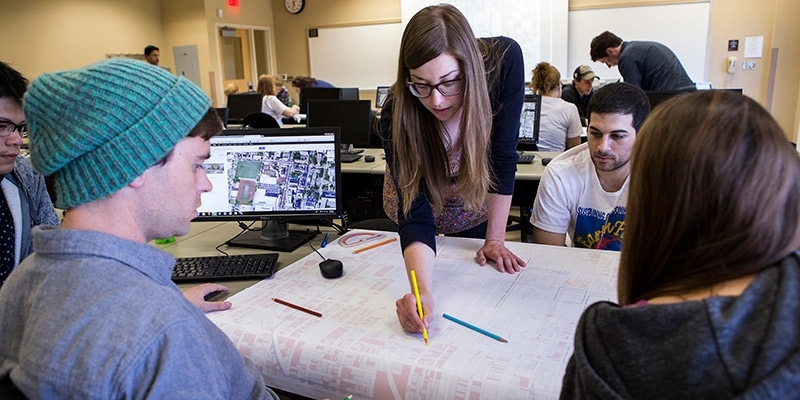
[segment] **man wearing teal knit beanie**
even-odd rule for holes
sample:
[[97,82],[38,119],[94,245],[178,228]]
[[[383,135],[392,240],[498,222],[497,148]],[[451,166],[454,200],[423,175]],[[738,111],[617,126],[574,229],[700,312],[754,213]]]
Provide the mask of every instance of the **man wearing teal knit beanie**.
[[262,375],[240,354],[227,337],[192,304],[170,280],[175,258],[147,243],[155,238],[186,234],[200,204],[200,194],[211,189],[203,164],[209,156],[209,139],[220,132],[221,124],[206,95],[190,81],[140,61],[112,59],[75,70],[44,74],[32,82],[24,99],[33,166],[44,175],[53,175],[58,194],[57,205],[68,210],[60,227],[38,227],[34,229],[34,252],[10,275],[0,293],[0,381],[10,381],[29,398],[151,398],[234,399],[267,398]]

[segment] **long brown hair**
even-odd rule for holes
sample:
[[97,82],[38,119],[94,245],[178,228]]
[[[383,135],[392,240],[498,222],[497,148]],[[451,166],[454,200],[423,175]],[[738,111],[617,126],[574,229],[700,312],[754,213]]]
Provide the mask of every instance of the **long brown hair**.
[[783,258],[800,247],[800,158],[774,119],[756,102],[740,94],[721,91],[702,91],[670,100],[653,112],[640,130],[634,148],[626,223],[626,232],[620,262],[618,293],[620,304],[627,304],[659,296],[681,294],[708,287],[720,282],[756,273]]
[[[393,86],[394,104],[392,123],[392,142],[395,154],[395,161],[391,167],[396,173],[397,183],[403,206],[402,213],[408,214],[413,200],[424,187],[434,212],[442,212],[445,196],[445,192],[451,181],[445,144],[447,137],[441,124],[406,87],[406,82],[410,80],[410,70],[415,69],[444,53],[451,55],[457,60],[464,80],[462,114],[460,125],[459,145],[461,154],[456,190],[465,207],[474,209],[483,205],[488,191],[494,185],[489,168],[488,152],[492,123],[492,113],[483,54],[466,18],[454,6],[443,4],[424,8],[412,17],[404,31],[399,55],[397,79]],[[492,46],[486,46],[488,52]]]

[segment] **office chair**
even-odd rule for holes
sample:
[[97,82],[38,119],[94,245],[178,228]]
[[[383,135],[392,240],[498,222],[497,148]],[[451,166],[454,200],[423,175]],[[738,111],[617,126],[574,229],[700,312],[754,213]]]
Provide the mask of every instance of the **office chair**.
[[271,116],[267,114],[260,112],[255,112],[249,114],[245,116],[242,122],[243,127],[258,128],[280,128],[280,126],[276,120]]

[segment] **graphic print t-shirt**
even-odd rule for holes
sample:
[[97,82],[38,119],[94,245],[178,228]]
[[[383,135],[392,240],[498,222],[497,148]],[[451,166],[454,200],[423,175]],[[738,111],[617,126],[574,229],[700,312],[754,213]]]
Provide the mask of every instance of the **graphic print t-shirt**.
[[613,250],[620,250],[625,228],[625,217],[628,193],[628,180],[626,180],[621,189],[615,192],[607,192],[602,188],[588,150],[588,144],[584,143],[569,150],[556,157],[545,169],[539,187],[532,212],[531,222],[534,226],[547,232],[567,234],[572,245],[576,247]]
[[620,251],[625,227],[625,217],[626,207],[617,206],[610,213],[586,207],[578,207],[573,238],[574,247],[613,250]]

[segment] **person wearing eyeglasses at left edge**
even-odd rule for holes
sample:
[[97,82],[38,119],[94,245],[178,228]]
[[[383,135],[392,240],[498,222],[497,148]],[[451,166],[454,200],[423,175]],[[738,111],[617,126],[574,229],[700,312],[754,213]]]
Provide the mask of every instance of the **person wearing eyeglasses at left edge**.
[[28,158],[20,155],[20,149],[27,132],[26,123],[22,108],[22,98],[27,88],[28,81],[18,72],[0,60],[0,186],[3,190],[0,194],[0,287],[4,283],[7,277],[20,261],[33,252],[32,239],[32,227],[40,225],[59,225],[59,220],[47,191],[44,177],[33,169]]
[[514,40],[504,37],[476,39],[468,22],[461,12],[451,5],[442,4],[423,8],[408,23],[401,41],[397,79],[381,112],[380,127],[387,164],[384,186],[384,212],[397,223],[406,270],[415,270],[425,321],[420,320],[414,296],[409,292],[396,301],[398,320],[407,332],[422,332],[434,318],[434,301],[432,278],[436,252],[436,234],[485,239],[475,259],[481,265],[492,259],[500,272],[517,273],[526,263],[504,246],[505,230],[510,207],[516,169],[519,117],[524,97],[524,69],[521,48]]

